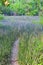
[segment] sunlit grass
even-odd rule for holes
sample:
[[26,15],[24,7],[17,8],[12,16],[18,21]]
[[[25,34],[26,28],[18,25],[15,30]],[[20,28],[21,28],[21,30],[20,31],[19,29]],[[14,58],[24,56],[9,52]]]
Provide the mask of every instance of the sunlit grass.
[[4,15],[0,14],[0,20],[3,20],[4,19]]
[[32,23],[35,24],[39,24],[43,25],[43,16],[39,16],[39,20],[37,21],[33,20]]
[[4,26],[2,25],[4,24],[0,24],[0,27]]
[[40,16],[40,22],[38,23],[43,24],[43,16]]
[[24,34],[20,39],[19,48],[19,61],[20,65],[43,65],[43,39],[42,41],[43,37],[43,33],[40,34],[39,32],[38,36],[33,34],[30,35],[28,39],[28,37],[27,34],[25,38]]

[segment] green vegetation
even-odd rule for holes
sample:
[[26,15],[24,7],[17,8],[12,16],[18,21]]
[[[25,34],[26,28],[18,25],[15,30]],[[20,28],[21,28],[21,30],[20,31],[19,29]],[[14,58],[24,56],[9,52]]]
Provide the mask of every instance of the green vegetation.
[[4,19],[4,15],[1,15],[0,13],[0,20],[3,20]]
[[0,28],[1,27],[4,25],[0,24]]
[[39,22],[42,26],[43,24],[43,17],[41,15],[40,18],[40,22]]
[[37,21],[33,20],[32,23],[37,24],[39,24],[43,26],[43,16],[39,16],[39,21]]
[[22,33],[24,34],[20,37],[19,50],[19,61],[20,65],[43,65],[43,32],[39,32],[38,35],[37,35],[33,33],[29,35],[27,34],[29,33]]
[[[35,26],[33,23],[29,23],[29,24],[28,23],[26,25],[24,24],[24,26],[19,26],[19,24],[16,24],[15,22],[14,27],[13,26],[3,26],[3,25],[0,25],[0,65],[10,65],[11,62],[11,50],[14,42],[16,39],[20,38],[20,43],[19,43],[19,53],[18,54],[19,57],[18,58],[20,65],[43,65],[43,25],[41,24],[41,27],[40,24],[39,25],[36,24]],[[43,22],[43,20],[42,20],[43,18],[41,16],[40,21],[42,21]],[[6,19],[7,20],[7,18]],[[8,17],[9,18],[9,17]],[[20,25],[21,25],[21,24]]]
[[32,16],[41,15],[42,17],[43,13],[43,0],[1,0],[0,3],[0,13],[7,15],[28,15],[29,16],[30,15]]
[[0,29],[0,65],[10,65],[11,62],[10,57],[11,59],[11,50],[14,42],[18,37],[18,33],[16,28],[14,29],[12,29],[12,28],[8,26],[9,27],[5,26],[1,26]]

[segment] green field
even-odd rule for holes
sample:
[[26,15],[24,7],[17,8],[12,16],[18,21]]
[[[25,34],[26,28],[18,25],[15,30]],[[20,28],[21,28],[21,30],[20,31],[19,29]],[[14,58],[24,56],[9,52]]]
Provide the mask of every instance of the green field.
[[[12,22],[12,20],[14,21],[13,23],[14,25],[12,25],[10,26],[10,24],[9,25],[6,25],[5,26],[3,24],[2,25],[0,24],[0,65],[10,65],[11,64],[11,50],[12,50],[13,44],[15,42],[15,40],[17,40],[18,38],[20,38],[20,43],[19,43],[19,53],[18,53],[18,60],[20,65],[43,65],[43,26],[41,22],[41,20],[43,22],[43,18],[40,19],[40,24],[38,23],[37,25],[36,23],[26,23],[26,20],[25,23],[23,24],[23,22],[22,22],[22,26],[21,26],[21,23],[19,22],[21,19],[18,19],[18,22],[17,22],[14,24],[16,18],[15,19],[12,17],[13,19],[12,20],[8,17],[8,19],[6,17],[4,21],[6,21],[6,20],[8,21],[11,20],[11,22],[10,23]],[[24,21],[25,19],[23,18],[23,20],[22,21]],[[2,21],[0,20],[0,21]],[[5,24],[5,22],[4,23]],[[31,21],[31,20],[30,20]],[[8,23],[7,23],[8,24]],[[26,24],[25,24],[26,23]]]

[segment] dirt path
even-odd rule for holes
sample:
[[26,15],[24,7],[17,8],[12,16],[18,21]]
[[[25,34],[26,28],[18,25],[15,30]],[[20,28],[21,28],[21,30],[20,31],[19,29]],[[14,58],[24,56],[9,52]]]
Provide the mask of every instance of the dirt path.
[[11,65],[19,65],[18,62],[18,53],[19,43],[19,39],[15,41],[12,49],[12,53],[11,57],[12,55],[11,60],[12,60]]

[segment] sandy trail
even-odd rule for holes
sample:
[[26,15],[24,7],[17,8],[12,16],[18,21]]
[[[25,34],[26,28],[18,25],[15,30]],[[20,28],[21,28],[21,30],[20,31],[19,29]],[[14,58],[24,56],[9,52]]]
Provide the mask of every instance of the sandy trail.
[[11,61],[12,59],[11,65],[19,65],[18,60],[18,55],[19,43],[19,39],[15,41],[13,46],[12,50]]

